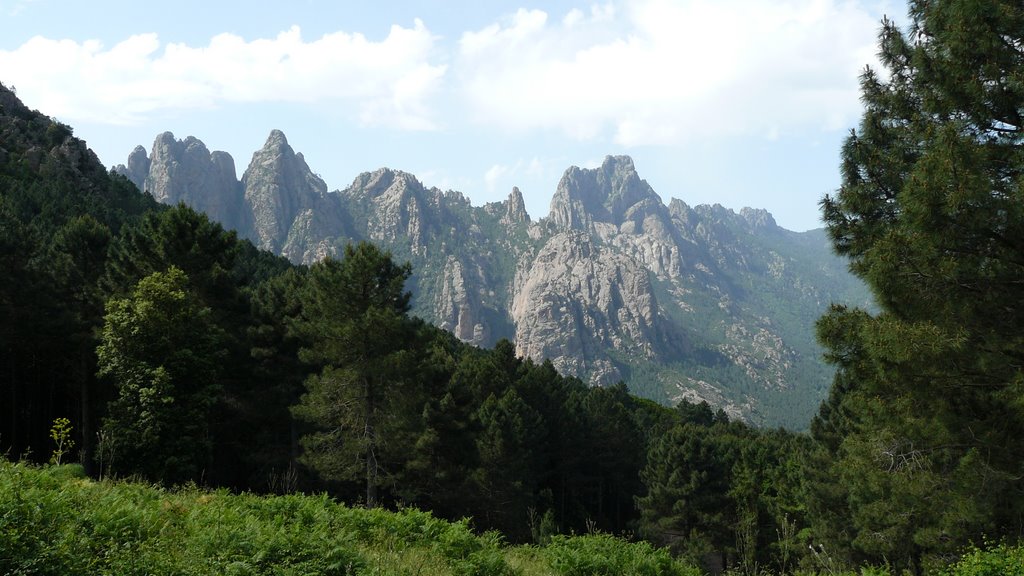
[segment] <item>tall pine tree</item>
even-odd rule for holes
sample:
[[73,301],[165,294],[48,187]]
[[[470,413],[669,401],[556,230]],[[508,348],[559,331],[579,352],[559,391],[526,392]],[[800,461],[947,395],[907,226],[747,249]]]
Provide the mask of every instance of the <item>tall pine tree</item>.
[[368,243],[346,247],[343,260],[326,259],[310,267],[307,289],[302,299],[302,313],[293,326],[308,345],[299,352],[303,360],[323,367],[321,371],[306,380],[306,392],[293,412],[315,428],[301,440],[305,451],[302,460],[326,480],[365,480],[366,505],[373,508],[378,502],[378,490],[386,475],[388,428],[396,423],[386,415],[411,389],[412,374],[411,341],[415,334],[415,326],[408,316],[410,295],[403,286],[411,273],[410,264],[396,265],[389,254]]
[[984,535],[1019,537],[1024,531],[1024,447],[1019,440],[1024,432],[1024,332],[1024,70],[1024,7],[1018,2],[987,0],[911,0],[911,25],[904,33],[891,21],[883,22],[879,50],[886,74],[867,69],[861,80],[865,115],[842,149],[843,184],[837,195],[823,200],[824,216],[836,250],[851,260],[851,269],[871,286],[881,310],[876,315],[835,306],[818,324],[819,335],[838,371],[836,391],[812,429],[832,458],[839,486],[816,491],[846,505],[849,517],[831,516],[831,524],[818,530],[839,540],[831,544],[873,561],[885,560],[918,572]]

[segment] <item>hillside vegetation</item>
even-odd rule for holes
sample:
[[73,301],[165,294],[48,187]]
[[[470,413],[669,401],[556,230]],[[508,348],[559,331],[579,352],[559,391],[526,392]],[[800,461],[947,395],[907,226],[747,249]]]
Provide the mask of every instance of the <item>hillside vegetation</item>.
[[[188,487],[173,491],[138,483],[89,480],[78,465],[38,467],[0,460],[0,574],[17,575],[115,574],[121,576],[265,575],[580,576],[699,576],[703,572],[642,541],[633,543],[601,533],[553,537],[541,546],[507,546],[498,533],[475,534],[467,521],[449,522],[412,508],[392,512],[343,506],[325,495],[294,495],[265,497]],[[1009,548],[1001,545],[989,550],[974,549],[940,574],[944,576],[1024,576],[1024,547]],[[792,572],[796,574],[826,573],[841,576],[854,575],[823,563],[819,570]],[[887,568],[859,570],[860,576],[889,576]]]
[[634,544],[602,534],[553,538],[543,547],[507,547],[498,533],[474,534],[467,521],[447,522],[413,508],[390,512],[342,505],[326,496],[291,495],[268,497],[191,488],[168,490],[139,483],[94,481],[86,477],[78,465],[39,468],[0,459],[0,574],[13,575],[115,574],[120,575],[294,575],[419,574],[426,576],[584,575],[697,576],[699,571],[642,542]]

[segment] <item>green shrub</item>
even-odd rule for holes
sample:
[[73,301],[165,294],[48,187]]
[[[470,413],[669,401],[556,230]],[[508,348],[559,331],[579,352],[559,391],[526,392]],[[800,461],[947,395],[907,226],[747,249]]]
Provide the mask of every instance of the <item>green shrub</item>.
[[338,512],[344,517],[343,524],[355,539],[367,545],[383,546],[392,551],[402,551],[414,547],[423,547],[442,559],[453,574],[460,576],[503,576],[510,573],[502,551],[502,541],[500,535],[492,532],[479,537],[470,529],[468,520],[451,522],[435,518],[431,513],[409,508],[394,512],[377,509],[344,508]]
[[983,550],[975,547],[970,549],[956,564],[941,572],[941,576],[1024,576],[1024,545],[1009,546],[1005,544],[1000,544]]
[[646,542],[631,543],[607,534],[595,534],[583,536],[571,536],[559,535],[553,536],[549,544],[542,550],[556,573],[565,576],[700,576],[701,572],[697,568],[683,564],[673,559],[666,549],[656,549]]

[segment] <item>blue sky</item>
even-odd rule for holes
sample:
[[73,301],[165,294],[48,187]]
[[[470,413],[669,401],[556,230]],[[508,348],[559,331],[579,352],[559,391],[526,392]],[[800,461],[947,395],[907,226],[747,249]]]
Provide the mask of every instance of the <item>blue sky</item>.
[[40,0],[0,0],[0,82],[14,87],[25,103],[72,126],[108,166],[123,162],[137,143],[149,149],[157,133],[170,130],[179,138],[192,135],[234,156],[239,176],[272,129],[280,129],[331,189],[344,189],[358,173],[386,166],[415,173],[425,185],[461,191],[477,205],[506,198],[513,185],[522,189],[531,217],[543,217],[562,172],[569,166],[595,166],[608,154],[630,154],[639,172],[666,202],[674,196],[690,204],[717,203],[736,210],[746,206],[769,209],[784,228],[804,230],[820,226],[817,201],[838,187],[839,146],[860,115],[857,74],[876,61],[876,36],[882,16],[904,20],[906,4],[895,0],[782,0],[438,1],[351,2],[314,0],[225,2],[184,0],[169,4]]

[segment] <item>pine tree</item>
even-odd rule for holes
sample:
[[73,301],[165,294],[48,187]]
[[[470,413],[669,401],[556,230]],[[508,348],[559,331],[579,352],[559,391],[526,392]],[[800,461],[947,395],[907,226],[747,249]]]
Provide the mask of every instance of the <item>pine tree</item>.
[[637,498],[637,506],[641,511],[640,528],[644,536],[662,545],[670,545],[677,551],[699,558],[708,553],[724,554],[734,544],[731,529],[735,521],[734,506],[729,498],[730,472],[737,457],[730,448],[724,425],[706,426],[694,423],[680,423],[648,447],[647,464],[640,474],[647,491],[644,496]]
[[96,368],[97,327],[102,324],[104,301],[99,282],[111,237],[110,229],[87,214],[70,219],[53,237],[48,263],[70,316],[67,352],[71,369],[67,372],[68,385],[76,388],[80,417],[79,425],[84,465],[92,473],[95,442],[96,409],[104,395],[95,376]]
[[221,225],[183,204],[163,210],[148,212],[140,221],[125,227],[111,245],[102,284],[110,294],[120,294],[129,290],[142,278],[154,272],[162,272],[172,265],[183,271],[190,278],[190,284],[203,301],[221,315],[228,309],[240,307],[235,278],[230,275],[240,248],[234,231],[225,231]]
[[836,250],[850,259],[851,269],[871,286],[880,309],[876,315],[836,306],[818,323],[819,336],[839,372],[833,394],[812,429],[831,458],[842,490],[822,488],[818,493],[842,498],[851,515],[818,528],[857,554],[920,571],[927,562],[980,537],[1024,534],[1024,505],[1021,501],[1024,421],[1024,333],[1024,178],[1024,8],[1019,3],[993,0],[918,0],[910,2],[911,25],[905,33],[887,20],[879,37],[885,75],[868,69],[861,78],[865,110],[859,129],[850,134],[842,150],[843,187],[823,201],[824,216]]
[[584,429],[587,436],[586,443],[582,448],[588,455],[587,459],[589,480],[587,508],[591,521],[596,523],[599,528],[611,532],[621,532],[627,528],[627,520],[631,519],[633,508],[633,496],[641,491],[640,472],[643,451],[637,448],[644,446],[641,434],[634,417],[635,398],[630,395],[625,384],[621,383],[607,388],[596,387],[588,390],[581,406],[585,418]]
[[[303,382],[309,373],[309,366],[300,362],[298,352],[301,343],[288,328],[288,324],[300,315],[301,307],[300,294],[305,281],[304,268],[291,268],[258,284],[249,291],[250,308],[246,338],[249,346],[252,377],[245,388],[235,395],[231,404],[240,407],[238,418],[231,422],[232,434],[224,440],[230,450],[240,454],[242,461],[250,471],[246,484],[250,487],[258,486],[264,482],[274,482],[290,471],[294,474],[298,453],[298,428],[289,408],[297,402],[303,390]],[[278,492],[294,487],[278,483],[266,487]]]
[[481,364],[482,351],[464,344],[450,333],[432,326],[424,326],[428,334],[422,341],[427,342],[426,353],[416,369],[425,386],[425,395],[415,436],[408,442],[410,449],[397,483],[397,493],[406,502],[431,511],[441,517],[454,519],[475,516],[476,493],[470,476],[478,463],[475,441],[479,426],[474,416],[479,403],[474,394],[477,372],[473,369]]
[[294,410],[296,415],[314,426],[315,430],[302,438],[304,453],[302,460],[326,480],[357,480],[360,476],[365,480],[367,506],[374,507],[378,502],[378,489],[387,471],[388,428],[396,423],[383,417],[413,386],[413,362],[411,341],[415,333],[414,324],[408,317],[410,295],[403,286],[411,273],[410,264],[396,265],[389,254],[368,243],[346,247],[343,260],[326,259],[310,268],[307,288],[302,299],[302,314],[294,324],[295,331],[310,344],[300,351],[303,361],[324,367],[306,381],[306,392]]
[[482,429],[477,439],[477,451],[479,455],[479,467],[474,473],[473,478],[484,498],[481,521],[489,528],[498,529],[514,541],[521,541],[529,536],[526,524],[528,509],[532,507],[542,473],[542,451],[537,448],[545,435],[544,422],[540,414],[524,401],[513,387],[499,397],[492,395],[483,403],[477,414]]

